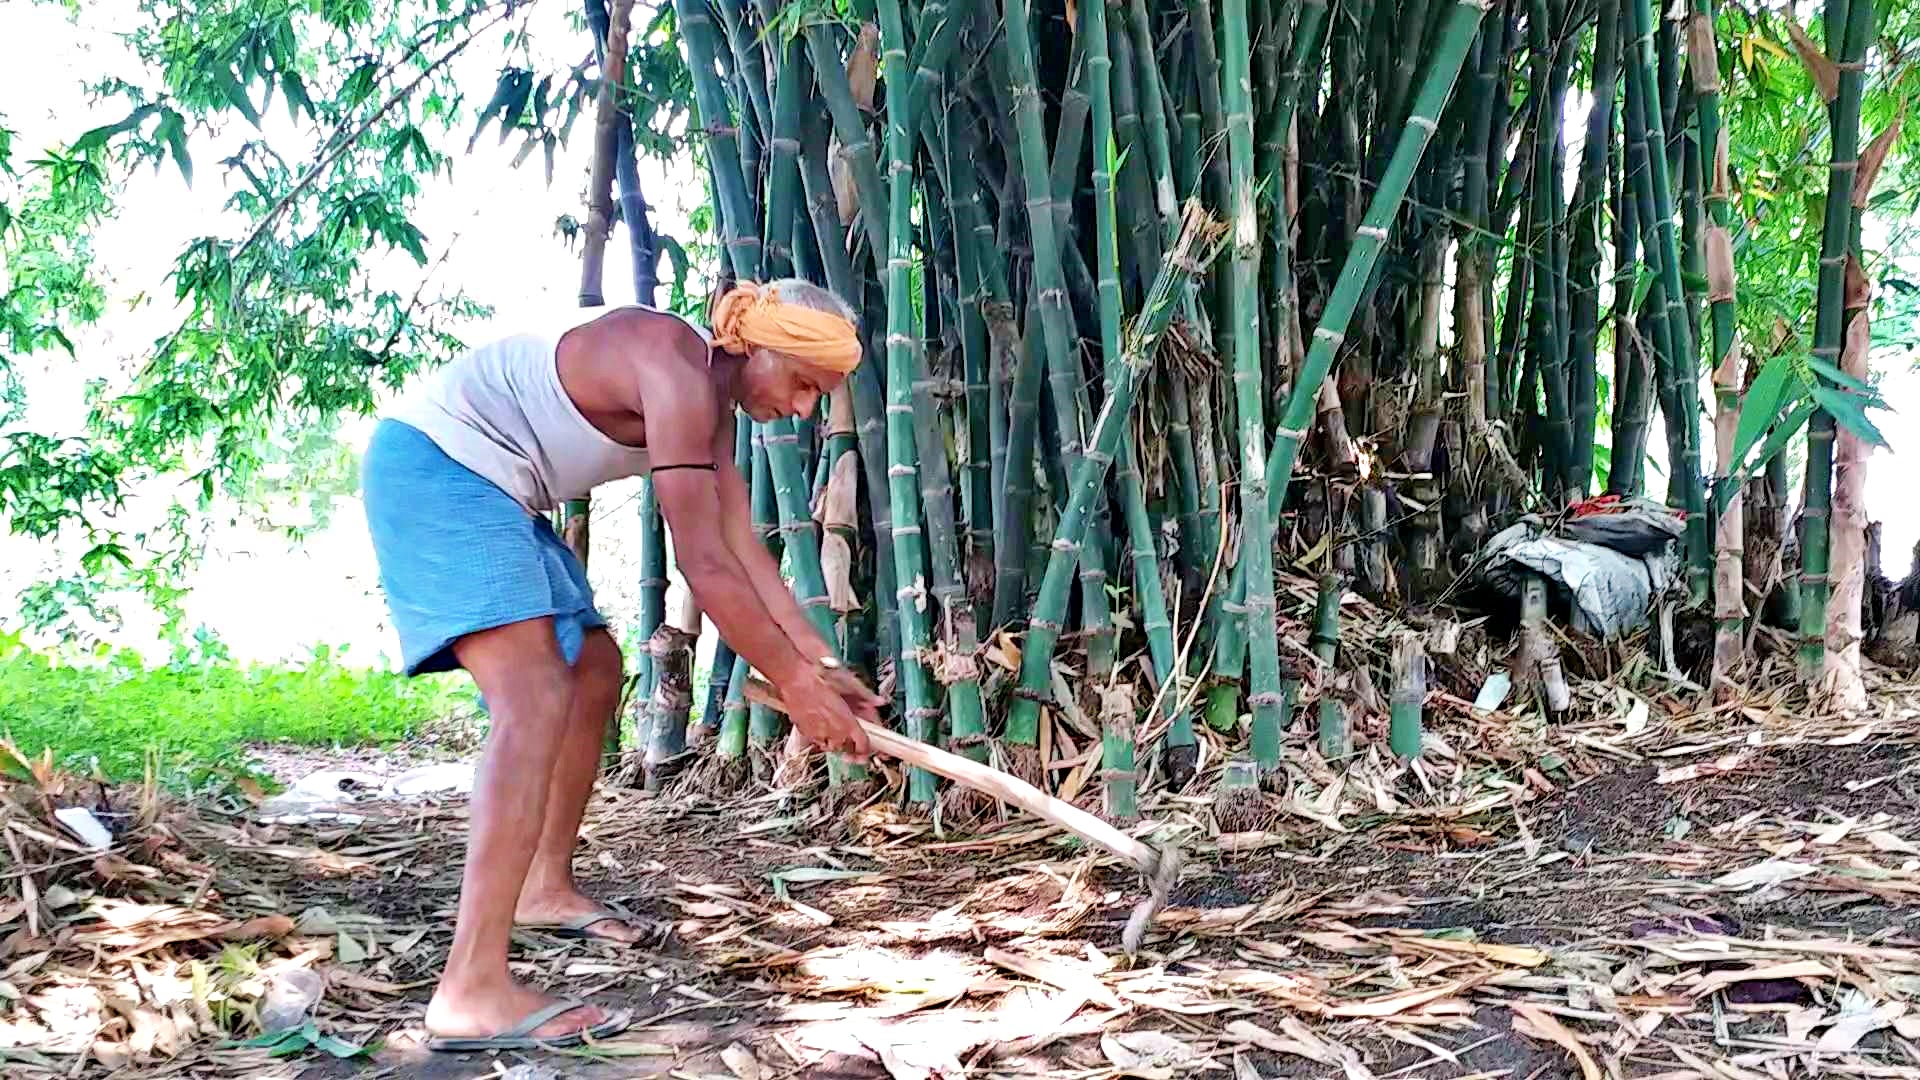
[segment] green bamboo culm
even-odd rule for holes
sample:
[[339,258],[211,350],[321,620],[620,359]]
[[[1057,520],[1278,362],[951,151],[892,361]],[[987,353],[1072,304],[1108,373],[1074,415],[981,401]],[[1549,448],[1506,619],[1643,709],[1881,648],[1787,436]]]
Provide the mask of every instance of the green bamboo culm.
[[1396,643],[1392,656],[1393,666],[1393,685],[1390,709],[1389,745],[1394,754],[1404,760],[1419,757],[1423,736],[1423,711],[1427,688],[1427,659],[1422,640],[1416,632],[1404,632]]
[[[1027,0],[1006,0],[1003,16],[1005,61],[1018,138],[1021,175],[1027,189],[1027,214],[1033,258],[1032,304],[1037,310],[1042,333],[1039,348],[1034,350],[1029,330],[1028,349],[1036,355],[1024,358],[1016,382],[1014,403],[1038,401],[1038,378],[1031,366],[1050,369],[1072,363],[1071,320],[1051,199],[1051,174]],[[1027,455],[1031,450],[1038,417],[1025,424],[1017,411],[1009,434],[1007,528],[996,544],[1024,546],[1026,522],[1013,520],[1027,508],[1014,505],[1015,476],[1032,470]],[[1038,749],[1038,700],[1028,700],[1024,670],[1021,686],[1004,729],[1004,740],[1023,757]],[[1024,570],[1011,582],[1004,573],[996,585],[995,622],[1012,615],[1002,607],[1011,592],[1024,587]],[[1029,633],[1058,633],[1059,626],[1041,626],[1040,601],[1036,602]],[[1015,550],[1002,558],[1019,556]]]
[[[878,261],[888,249],[885,212],[887,201],[872,141],[848,81],[846,66],[837,45],[833,24],[811,20],[803,31],[820,93],[828,109],[834,131],[840,141],[839,153],[849,166],[858,197],[859,215],[871,256]],[[857,303],[857,297],[846,297],[850,303]]]
[[[888,155],[889,211],[885,290],[887,310],[886,422],[890,503],[892,508],[891,536],[901,634],[897,673],[906,688],[908,735],[923,742],[936,742],[939,713],[932,677],[923,661],[930,642],[925,544],[922,532],[914,425],[913,386],[919,342],[911,292],[913,155],[916,139],[909,103],[911,80],[899,0],[878,0],[886,92],[886,143]],[[910,774],[909,795],[916,804],[930,804],[935,794],[935,777],[918,768]]]
[[[1829,37],[1827,55],[1839,69],[1837,94],[1830,103],[1831,148],[1817,287],[1817,301],[1812,356],[1838,368],[1843,338],[1845,264],[1853,226],[1852,192],[1858,163],[1858,134],[1864,78],[1860,66],[1872,29],[1872,0],[1828,0],[1826,20]],[[1835,419],[1827,409],[1816,407],[1809,419],[1801,517],[1800,671],[1804,682],[1816,686],[1825,667],[1827,606],[1829,595],[1830,526]]]
[[[753,430],[750,499],[754,531],[778,563],[782,557],[778,519],[777,499],[769,455],[765,443],[766,425],[755,423]],[[784,734],[785,719],[780,712],[757,702],[751,705],[749,738],[752,745],[769,752],[777,746]]]
[[953,511],[953,485],[947,456],[946,435],[936,382],[928,373],[924,352],[919,352],[912,395],[918,466],[931,566],[931,592],[941,624],[942,658],[934,677],[945,686],[948,720],[959,749],[984,760],[986,723],[976,655],[978,644],[974,610],[960,575],[958,529]]
[[[730,715],[731,705],[728,695],[732,687],[732,672],[738,655],[722,638],[716,645],[706,700],[698,722],[702,728],[720,729],[726,717]],[[737,410],[734,417],[735,435],[734,461],[742,477],[751,477],[751,420]],[[745,745],[744,702],[740,711],[742,722],[740,732],[741,747]]]
[[[1230,203],[1232,216],[1232,257],[1228,307],[1233,349],[1232,373],[1242,459],[1240,564],[1246,568],[1249,584],[1244,598],[1254,759],[1263,776],[1279,768],[1281,702],[1273,570],[1273,546],[1268,495],[1269,476],[1263,458],[1266,438],[1257,287],[1261,237],[1253,171],[1253,98],[1247,0],[1224,0],[1222,7],[1222,97],[1226,111]],[[1284,487],[1287,472],[1277,474]]]
[[807,479],[799,448],[800,438],[791,417],[764,424],[763,442],[778,515],[778,527],[798,604],[824,640],[831,645],[837,640],[836,624],[819,559],[819,545],[807,498]]
[[[1268,479],[1267,520],[1274,520],[1284,508],[1289,480],[1301,443],[1313,419],[1320,390],[1357,309],[1372,289],[1375,267],[1416,170],[1436,128],[1488,6],[1487,0],[1461,0],[1449,10],[1406,122],[1314,330],[1304,364],[1296,376],[1262,475]],[[1244,632],[1231,617],[1216,621],[1215,674],[1239,670],[1239,662],[1230,658],[1244,655]],[[1236,603],[1248,595],[1249,558],[1236,563],[1230,596]],[[1210,724],[1232,707],[1221,709],[1210,698],[1208,712]]]
[[[1082,7],[1094,150],[1093,186],[1096,216],[1097,284],[1105,394],[1112,396],[1116,382],[1126,376],[1120,338],[1122,309],[1119,252],[1119,231],[1114,192],[1114,171],[1117,163],[1112,102],[1110,41],[1121,50],[1128,47],[1127,37],[1117,31],[1109,35],[1104,2],[1093,2]],[[1125,425],[1118,446],[1118,482],[1131,550],[1133,583],[1157,683],[1176,679],[1175,647],[1161,582],[1152,529],[1131,436],[1131,425]],[[1107,806],[1116,817],[1137,817],[1135,724],[1129,715],[1102,713],[1116,717],[1116,728],[1103,736],[1103,770],[1107,778]],[[1171,750],[1194,747],[1197,742],[1180,703],[1180,694],[1176,690],[1160,695],[1168,725],[1164,745]],[[1152,250],[1164,259],[1157,243]]]
[[1320,687],[1318,737],[1320,753],[1327,762],[1340,762],[1352,754],[1352,741],[1344,709],[1333,693],[1334,663],[1338,651],[1340,602],[1344,591],[1342,583],[1336,575],[1326,574],[1319,579],[1311,646],[1318,661],[1317,670]]
[[758,276],[761,259],[761,241],[740,161],[740,139],[726,91],[717,74],[719,44],[711,10],[703,0],[674,0],[675,14],[688,50],[688,69],[692,73],[697,107],[705,139],[710,169],[728,235],[722,237],[735,275],[750,279]]
[[[651,479],[642,478],[638,495],[638,514],[640,521],[640,539],[638,597],[638,641],[647,643],[665,619],[665,599],[668,586],[667,540],[663,521]],[[651,652],[644,647],[638,650],[635,662],[639,678],[637,691],[645,699],[651,696],[653,681]]]
[[1022,652],[1019,685],[1009,707],[1007,729],[1036,731],[1040,706],[1051,687],[1052,657],[1067,607],[1071,582],[1096,496],[1127,427],[1136,392],[1179,305],[1186,283],[1200,276],[1214,256],[1226,228],[1191,200],[1184,214],[1182,233],[1164,258],[1163,265],[1121,349],[1122,360],[1115,371],[1113,385],[1094,428],[1090,447],[1075,470],[1067,503],[1050,546],[1050,553]]
[[[839,219],[827,163],[829,121],[815,111],[803,123],[803,149],[799,159],[802,187],[828,287],[856,310],[862,298],[863,280],[856,276],[847,249],[846,230]],[[869,347],[855,370],[834,393],[834,403],[853,415],[851,441],[857,452],[875,538],[887,537],[891,513],[886,474],[885,431],[885,401],[873,348]],[[882,656],[896,656],[898,637],[891,558],[874,560],[874,613]],[[829,440],[828,456],[836,460],[838,452],[846,452],[846,433],[836,430]],[[860,775],[863,768],[830,761],[831,775]],[[851,647],[850,638],[843,645],[843,657],[857,660],[861,651]],[[835,452],[836,439],[843,450]]]
[[[1075,40],[1084,47],[1084,79],[1092,118],[1092,183],[1095,214],[1096,264],[1095,272],[1105,389],[1110,401],[1122,359],[1120,352],[1121,293],[1117,220],[1114,190],[1114,169],[1117,156],[1112,103],[1112,66],[1106,22],[1107,0],[1089,0],[1080,6],[1081,26]],[[1102,709],[1102,761],[1108,813],[1119,819],[1138,817],[1134,716],[1128,711],[1112,714]],[[1124,424],[1116,452],[1131,460],[1130,425]],[[1112,665],[1111,649],[1101,662],[1109,673]],[[1089,658],[1089,676],[1097,675],[1093,658]],[[1131,494],[1138,499],[1137,485]]]
[[1697,602],[1706,599],[1711,561],[1711,548],[1698,455],[1698,366],[1686,312],[1686,296],[1682,282],[1678,244],[1673,223],[1675,206],[1665,147],[1666,137],[1655,81],[1653,28],[1650,0],[1628,0],[1635,40],[1628,43],[1629,77],[1642,87],[1637,97],[1644,119],[1648,144],[1647,173],[1653,196],[1653,239],[1657,246],[1658,270],[1665,295],[1672,384],[1670,423],[1678,424],[1680,459],[1670,464],[1672,480],[1680,488],[1678,503],[1687,513],[1686,553],[1690,596]]
[[724,707],[715,753],[723,762],[734,763],[744,760],[749,740],[749,708],[743,694],[750,667],[744,657],[736,657],[725,676]]
[[[1312,421],[1315,401],[1338,348],[1344,340],[1355,309],[1371,291],[1374,265],[1382,252],[1405,195],[1475,39],[1488,3],[1454,3],[1441,26],[1437,48],[1430,56],[1427,69],[1381,180],[1372,197],[1310,344],[1305,363],[1293,386],[1268,464],[1268,474],[1283,478],[1289,475],[1307,425]],[[1272,511],[1283,508],[1287,485],[1283,480],[1274,485]]]

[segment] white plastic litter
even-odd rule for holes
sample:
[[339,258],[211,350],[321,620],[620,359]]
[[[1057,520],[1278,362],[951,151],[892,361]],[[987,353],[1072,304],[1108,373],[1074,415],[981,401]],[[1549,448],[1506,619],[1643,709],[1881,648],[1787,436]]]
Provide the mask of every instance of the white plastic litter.
[[1675,578],[1678,557],[1672,542],[1682,534],[1683,524],[1667,507],[1637,499],[1616,512],[1592,515],[1566,523],[1560,533],[1548,532],[1542,519],[1530,515],[1492,537],[1483,548],[1483,577],[1500,592],[1517,600],[1527,571],[1540,574],[1561,594],[1568,597],[1590,628],[1609,640],[1644,625],[1654,600]]
[[54,810],[54,816],[83,842],[97,850],[105,850],[112,846],[112,833],[85,807],[65,807]]
[[293,969],[273,977],[258,1007],[259,1022],[263,1032],[269,1033],[287,1030],[301,1026],[321,1000],[324,992],[324,981],[320,974],[310,969]]
[[421,766],[388,777],[338,770],[320,770],[299,779],[281,793],[261,803],[255,815],[263,823],[297,823],[319,821],[357,823],[366,820],[364,815],[352,812],[352,807],[370,802],[412,801],[438,795],[470,793],[473,787],[475,766],[473,762],[450,762]]
[[465,794],[471,792],[474,784],[475,764],[468,762],[428,764],[388,778],[383,789],[383,797],[391,799],[402,799],[434,794]]
[[336,821],[346,823],[360,823],[364,816],[343,812],[339,809],[367,793],[379,791],[384,785],[384,780],[376,775],[338,770],[321,770],[301,778],[282,792],[263,802],[256,813],[261,822],[298,823],[317,821]]

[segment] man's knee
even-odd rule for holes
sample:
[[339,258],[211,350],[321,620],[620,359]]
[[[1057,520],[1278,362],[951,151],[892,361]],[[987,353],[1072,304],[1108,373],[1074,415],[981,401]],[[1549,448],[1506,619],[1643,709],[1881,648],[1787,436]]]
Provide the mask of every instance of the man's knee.
[[454,645],[456,655],[478,684],[493,722],[544,725],[561,725],[571,709],[575,690],[574,678],[554,643],[550,620],[540,619],[494,629],[465,637]]
[[585,636],[580,653],[573,668],[579,694],[616,695],[624,676],[624,661],[620,648],[610,633],[603,627],[590,630]]

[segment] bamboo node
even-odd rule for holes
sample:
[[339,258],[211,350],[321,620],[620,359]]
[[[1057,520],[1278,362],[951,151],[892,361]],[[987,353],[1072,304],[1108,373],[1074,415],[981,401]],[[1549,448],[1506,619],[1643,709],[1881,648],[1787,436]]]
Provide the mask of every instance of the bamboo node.
[[1408,122],[1410,126],[1418,126],[1431,133],[1437,129],[1437,122],[1430,118],[1419,114],[1414,114],[1409,117]]

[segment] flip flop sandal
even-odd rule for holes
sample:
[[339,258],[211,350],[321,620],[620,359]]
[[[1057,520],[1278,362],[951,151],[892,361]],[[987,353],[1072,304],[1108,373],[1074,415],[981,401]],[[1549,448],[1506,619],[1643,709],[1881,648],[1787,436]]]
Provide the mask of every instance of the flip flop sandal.
[[638,919],[622,911],[605,910],[575,915],[561,922],[517,923],[516,928],[541,931],[563,939],[578,940],[603,941],[613,944],[632,944],[612,938],[588,933],[587,928],[603,922],[612,921],[620,922],[650,936],[652,930]]
[[590,1039],[603,1039],[623,1032],[631,1025],[632,1017],[628,1010],[618,1011],[600,1023],[589,1028],[550,1037],[536,1037],[530,1033],[558,1017],[589,1004],[581,999],[566,998],[553,1002],[530,1014],[505,1032],[492,1036],[458,1036],[442,1037],[429,1035],[426,1044],[431,1051],[470,1052],[509,1049],[562,1049],[582,1045]]

